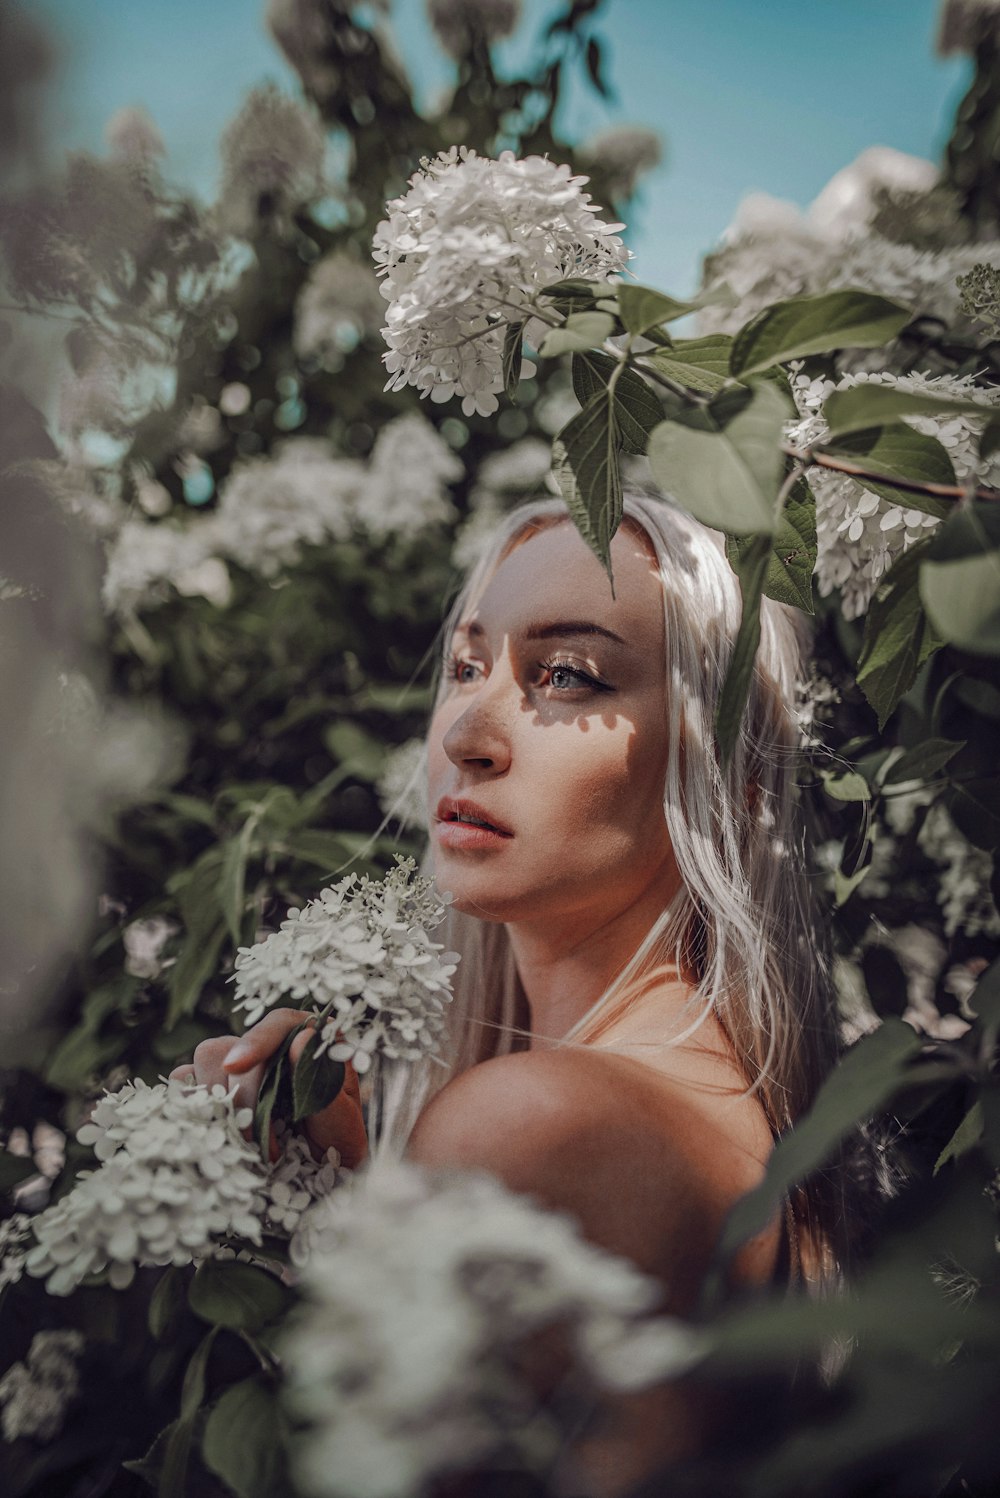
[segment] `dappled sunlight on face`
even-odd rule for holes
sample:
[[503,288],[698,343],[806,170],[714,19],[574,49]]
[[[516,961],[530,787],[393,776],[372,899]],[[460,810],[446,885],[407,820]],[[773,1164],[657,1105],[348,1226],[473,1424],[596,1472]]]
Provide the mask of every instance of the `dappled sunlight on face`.
[[447,679],[429,734],[429,782],[433,853],[438,883],[453,893],[458,907],[497,921],[578,920],[582,927],[600,923],[662,881],[670,881],[673,867],[663,810],[666,745],[665,658],[662,586],[650,544],[643,533],[627,525],[613,540],[614,597],[604,570],[568,522],[528,533],[508,552],[454,635],[445,665]]

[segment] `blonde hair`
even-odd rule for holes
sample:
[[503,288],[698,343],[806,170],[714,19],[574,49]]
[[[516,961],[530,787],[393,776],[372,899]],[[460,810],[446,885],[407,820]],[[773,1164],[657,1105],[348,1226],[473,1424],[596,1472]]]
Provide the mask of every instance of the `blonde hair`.
[[[760,647],[735,749],[724,767],[715,744],[715,713],[740,623],[742,594],[719,537],[665,499],[632,491],[624,500],[625,520],[649,538],[662,582],[666,648],[667,756],[664,815],[682,885],[625,967],[563,1041],[591,1045],[623,1014],[650,973],[674,965],[693,979],[691,1030],[710,1011],[716,1015],[776,1135],[808,1108],[836,1053],[828,980],[814,926],[795,782],[799,744],[793,704],[802,644],[798,614],[769,598],[763,600]],[[442,940],[461,954],[444,1066],[415,1068],[390,1079],[379,1136],[401,1148],[422,1106],[451,1078],[477,1062],[512,1050],[522,1037],[526,1006],[505,926],[452,911]],[[506,519],[466,582],[445,623],[445,647],[505,554],[533,531],[569,519],[561,500],[522,505]]]

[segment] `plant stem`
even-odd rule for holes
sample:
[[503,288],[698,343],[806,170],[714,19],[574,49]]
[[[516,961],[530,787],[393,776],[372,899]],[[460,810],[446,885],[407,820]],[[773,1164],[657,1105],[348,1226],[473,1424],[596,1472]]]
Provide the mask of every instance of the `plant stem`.
[[[957,501],[969,496],[969,490],[965,486],[939,484],[870,472],[862,465],[834,455],[809,449],[802,450],[789,445],[783,445],[782,451],[805,467],[815,465],[848,475],[861,481],[868,480],[910,493]],[[1000,491],[984,487],[975,487],[971,497],[989,501],[1000,501]]]

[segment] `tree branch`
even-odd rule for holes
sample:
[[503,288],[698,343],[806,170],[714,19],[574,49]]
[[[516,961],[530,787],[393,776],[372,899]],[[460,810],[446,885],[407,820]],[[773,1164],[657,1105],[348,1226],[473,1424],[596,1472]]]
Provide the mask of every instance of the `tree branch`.
[[785,454],[805,466],[815,465],[848,475],[861,481],[868,480],[910,493],[957,501],[968,497],[996,502],[1000,500],[1000,491],[978,486],[971,490],[959,485],[947,485],[910,479],[870,472],[861,464],[834,455],[808,449],[803,450],[787,444],[781,448]]

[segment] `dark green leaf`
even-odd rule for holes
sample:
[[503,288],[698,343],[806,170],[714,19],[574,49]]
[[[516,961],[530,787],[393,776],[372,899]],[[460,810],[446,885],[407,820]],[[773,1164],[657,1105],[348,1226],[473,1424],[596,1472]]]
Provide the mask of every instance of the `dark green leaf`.
[[226,1389],[209,1413],[202,1439],[201,1451],[204,1462],[238,1498],[273,1498],[286,1491],[285,1460],[285,1423],[273,1388],[260,1377],[253,1377]]
[[932,623],[945,640],[972,653],[994,656],[1000,655],[1000,504],[982,500],[959,508],[933,538],[920,573],[920,595]]
[[523,360],[523,321],[507,323],[504,339],[502,359],[502,369],[505,393],[513,402],[520,378]]
[[932,1174],[936,1175],[949,1160],[958,1158],[976,1146],[982,1137],[984,1128],[984,1116],[982,1100],[977,1100],[971,1107],[939,1155]]
[[1000,448],[1000,416],[992,416],[982,431],[979,444],[979,457],[983,462]]
[[228,930],[234,945],[239,945],[242,938],[242,922],[246,900],[246,873],[248,860],[254,837],[260,819],[256,814],[247,819],[238,835],[228,840],[223,846],[221,877],[221,902]]
[[332,755],[357,778],[371,782],[377,780],[382,771],[386,750],[382,741],[348,718],[328,725],[323,734],[324,743]]
[[290,1109],[290,1085],[288,1075],[287,1044],[268,1062],[254,1109],[254,1136],[260,1146],[263,1159],[267,1161],[269,1157],[271,1128],[275,1113],[281,1118]]
[[[641,377],[625,366],[619,374],[614,393],[614,411],[616,426],[623,450],[638,454],[646,453],[649,434],[663,418],[663,408],[658,398]],[[596,351],[575,354],[572,363],[572,373],[574,392],[582,407],[600,393],[607,390],[610,377],[619,364],[612,357]]]
[[678,301],[671,297],[648,287],[625,281],[617,289],[619,314],[627,332],[634,335],[644,334],[651,328],[674,320],[692,311],[692,304]]
[[150,1300],[148,1312],[148,1324],[151,1335],[160,1342],[170,1334],[187,1299],[186,1292],[187,1273],[183,1268],[172,1266],[163,1270]]
[[672,349],[662,349],[640,357],[650,362],[667,377],[692,390],[714,394],[722,388],[730,378],[730,355],[732,340],[730,335],[717,333],[690,340],[677,340]]
[[157,1434],[144,1456],[139,1459],[123,1461],[121,1465],[124,1470],[137,1476],[153,1488],[157,1487],[171,1441],[181,1422],[177,1420],[170,1423]]
[[[813,580],[817,551],[815,501],[807,484],[801,479],[795,486],[782,512],[772,539],[771,552],[763,591],[766,596],[810,614],[814,612]],[[734,561],[734,556],[743,556],[753,543],[752,538],[732,537],[729,542],[730,561]]]
[[853,473],[877,476],[859,478],[864,487],[895,504],[943,518],[954,508],[954,500],[896,489],[892,485],[892,478],[907,479],[915,482],[953,486],[956,482],[953,465],[947,451],[937,439],[916,431],[902,421],[884,427],[856,432],[837,440],[825,442],[817,449],[837,458]]
[[538,349],[539,356],[547,358],[589,349],[601,344],[612,332],[615,326],[613,317],[605,311],[594,310],[571,314],[562,327],[554,328],[547,332]]
[[777,524],[776,502],[784,458],[781,451],[782,430],[789,413],[786,401],[773,385],[761,381],[750,390],[742,387],[721,392],[707,406],[678,407],[672,415],[656,427],[649,438],[648,452],[653,474],[660,486],[701,522],[734,535],[773,532]]
[[22,1181],[38,1173],[37,1169],[31,1156],[15,1156],[4,1150],[0,1150],[0,1194],[9,1192]]
[[611,578],[610,544],[622,517],[622,493],[619,460],[620,439],[607,391],[596,395],[558,434],[553,447],[554,468],[569,511],[582,537],[602,563]]
[[720,1255],[725,1259],[746,1241],[764,1230],[780,1207],[790,1189],[830,1159],[848,1132],[877,1113],[906,1085],[909,1066],[920,1052],[921,1042],[913,1029],[899,1020],[888,1018],[877,1031],[864,1036],[853,1046],[823,1084],[809,1113],[779,1140],[771,1156],[763,1183],[737,1203],[728,1219],[720,1241]]
[[991,409],[978,402],[903,390],[895,386],[864,382],[844,390],[835,390],[827,398],[823,407],[823,415],[829,427],[831,437],[897,422],[904,416],[928,416],[946,419],[957,414],[987,417]]
[[271,1273],[254,1265],[233,1261],[204,1260],[199,1266],[188,1290],[188,1302],[192,1311],[201,1319],[216,1327],[236,1331],[255,1332],[275,1319],[288,1306],[290,1291]]
[[904,753],[890,764],[883,778],[883,783],[903,782],[908,780],[930,778],[946,765],[964,745],[963,741],[954,741],[933,737],[924,741]]
[[981,975],[969,1002],[970,1009],[976,1015],[983,1032],[984,1047],[988,1057],[992,1052],[1000,1027],[1000,958],[997,958]]
[[890,341],[911,319],[910,311],[897,302],[859,290],[843,290],[781,301],[768,307],[736,334],[732,347],[730,367],[733,376],[742,377],[789,360],[842,349],[878,347]]
[[169,1006],[164,1024],[169,1030],[180,1018],[193,1012],[196,1008],[205,984],[217,970],[222,947],[227,935],[226,927],[220,923],[208,935],[199,935],[196,931],[188,935],[176,962],[168,971]]
[[752,680],[755,659],[760,637],[760,601],[771,554],[770,536],[756,536],[744,555],[738,559],[734,568],[740,584],[742,603],[741,623],[716,711],[716,736],[723,764],[727,763],[735,747]]
[[317,1058],[314,1053],[319,1042],[318,1033],[314,1031],[307,1041],[306,1046],[292,1073],[292,1122],[298,1122],[322,1110],[337,1097],[343,1085],[346,1069],[343,1063],[331,1059],[327,1053]]
[[305,829],[289,839],[286,845],[288,853],[294,858],[322,869],[329,874],[336,874],[353,856],[341,835],[319,829]]
[[942,643],[927,618],[920,599],[918,584],[920,564],[930,543],[925,540],[917,543],[898,559],[876,588],[867,613],[863,642],[858,664],[857,681],[866,698],[878,715],[879,727],[883,728],[904,694],[912,686],[920,667]]
[[[205,1397],[207,1363],[218,1331],[214,1327],[199,1345],[188,1364],[182,1387],[180,1416],[169,1429],[165,1445],[158,1454],[162,1462],[157,1489],[158,1498],[186,1498],[188,1466],[195,1428]],[[146,1459],[155,1454],[157,1442]]]

